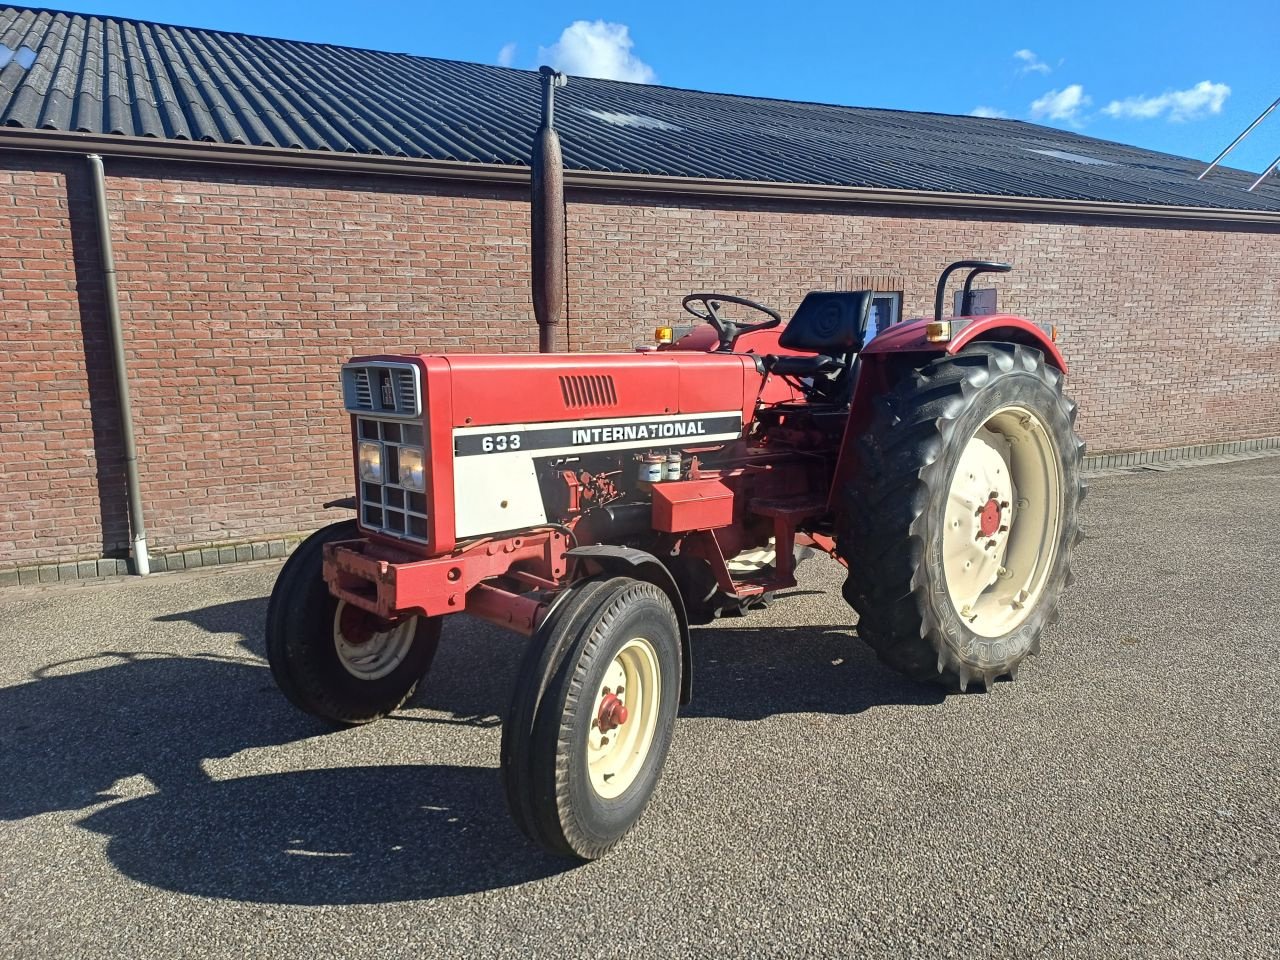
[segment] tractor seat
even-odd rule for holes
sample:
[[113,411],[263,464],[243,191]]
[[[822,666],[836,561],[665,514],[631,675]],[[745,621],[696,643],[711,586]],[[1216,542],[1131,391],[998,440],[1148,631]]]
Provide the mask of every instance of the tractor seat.
[[871,291],[813,291],[807,294],[779,338],[779,347],[810,355],[769,355],[763,358],[763,366],[770,373],[810,380],[805,389],[811,400],[846,401],[853,358],[863,345],[873,295]]
[[813,355],[769,355],[764,358],[764,366],[770,372],[781,376],[816,377],[841,372],[848,366],[852,355],[862,348],[872,297],[871,291],[813,291],[807,294],[779,338],[779,346],[791,350],[802,351]]
[[838,369],[841,365],[840,361],[826,354],[804,355],[770,355],[763,357],[765,369],[769,372],[781,376],[812,377]]
[[873,295],[871,291],[813,291],[807,294],[779,338],[779,345],[786,349],[840,357],[857,352],[863,345]]

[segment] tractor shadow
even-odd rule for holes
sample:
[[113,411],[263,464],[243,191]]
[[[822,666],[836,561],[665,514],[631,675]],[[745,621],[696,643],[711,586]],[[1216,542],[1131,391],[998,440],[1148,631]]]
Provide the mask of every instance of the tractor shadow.
[[435,764],[343,767],[269,774],[209,782],[109,806],[80,821],[81,826],[108,837],[107,855],[115,868],[128,877],[159,889],[246,902],[322,906],[429,900],[501,888],[539,880],[574,867],[573,863],[541,853],[520,836],[507,814],[496,769]]
[[683,717],[711,717],[748,721],[789,713],[857,714],[876,707],[898,705],[933,706],[945,700],[945,690],[902,677],[880,663],[849,626],[745,627],[694,628],[692,632],[693,666],[693,700],[680,711]]
[[[206,771],[206,761],[254,750],[332,737],[351,737],[351,743],[319,746],[360,761],[360,739],[382,731],[337,732],[291,707],[280,695],[265,664],[247,651],[260,652],[265,599],[251,599],[162,618],[197,624],[212,634],[235,634],[210,644],[218,653],[109,652],[43,667],[28,681],[0,688],[0,822],[58,812],[79,812],[78,825],[106,837],[106,856],[117,870],[136,881],[165,890],[250,902],[313,905],[363,904],[448,897],[535,881],[566,870],[571,863],[544,855],[522,837],[508,818],[497,769],[429,762],[294,770],[215,780]],[[463,660],[443,649],[427,685],[465,721],[488,726],[488,711],[504,706],[508,681],[500,671],[464,677],[461,671],[512,657],[510,640],[486,635]],[[487,710],[477,709],[477,697],[495,697]],[[269,753],[257,768],[271,770]]]
[[[310,741],[358,761],[362,736],[396,736],[396,723],[436,723],[482,728],[497,726],[515,681],[524,642],[467,617],[450,621],[432,671],[407,710],[371,731],[337,732],[296,710],[281,697],[262,658],[265,597],[209,606],[160,618],[158,622],[193,625],[211,636],[208,653],[109,652],[45,667],[28,681],[0,689],[0,820],[15,820],[57,811],[80,812],[79,825],[106,838],[106,856],[123,875],[162,890],[249,902],[309,905],[368,904],[447,897],[538,881],[573,867],[569,862],[540,853],[518,833],[508,817],[497,769],[430,762],[326,767],[213,780],[205,762],[251,750]],[[695,698],[682,715],[750,720],[787,712],[858,712],[882,704],[929,704],[941,701],[942,693],[898,678],[875,662],[847,626],[771,627],[744,619],[694,631]],[[322,743],[319,737],[350,737],[351,745]]]
[[[444,625],[440,647],[428,675],[403,710],[387,719],[391,722],[487,728],[500,726],[524,650],[525,639],[468,617],[450,617]],[[265,662],[266,652],[263,633],[268,601],[264,598],[229,602],[158,617],[157,622],[188,622],[211,634],[236,634],[241,647]],[[268,673],[266,680],[271,692],[283,701]],[[429,708],[438,715],[424,716],[413,708]]]

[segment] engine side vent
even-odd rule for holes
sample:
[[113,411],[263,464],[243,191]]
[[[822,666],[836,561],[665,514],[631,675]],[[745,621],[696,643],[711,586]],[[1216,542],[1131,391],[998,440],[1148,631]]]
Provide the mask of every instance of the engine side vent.
[[565,405],[569,408],[598,407],[616,406],[618,402],[613,377],[609,375],[569,375],[560,377],[560,384]]

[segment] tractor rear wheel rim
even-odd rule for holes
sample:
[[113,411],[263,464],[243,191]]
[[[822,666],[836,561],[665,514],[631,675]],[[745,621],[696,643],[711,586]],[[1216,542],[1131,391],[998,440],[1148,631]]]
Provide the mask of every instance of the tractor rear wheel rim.
[[586,748],[586,759],[592,789],[603,799],[611,799],[621,795],[636,779],[645,762],[653,742],[658,720],[662,679],[656,651],[647,639],[635,637],[622,646],[608,666],[593,704]]
[[[403,663],[413,644],[418,624],[418,617],[412,617],[389,624],[353,608],[348,609],[345,601],[339,601],[333,617],[333,637],[338,659],[345,670],[358,679],[369,681],[377,680],[387,676]],[[373,624],[365,624],[363,629],[353,629],[354,621],[360,617],[367,617]]]
[[993,413],[968,441],[957,464],[949,486],[942,538],[944,569],[950,602],[970,631],[984,637],[1002,637],[1020,626],[1037,606],[1057,554],[1063,504],[1061,462],[1049,429],[1039,416],[1022,406],[1007,406]]

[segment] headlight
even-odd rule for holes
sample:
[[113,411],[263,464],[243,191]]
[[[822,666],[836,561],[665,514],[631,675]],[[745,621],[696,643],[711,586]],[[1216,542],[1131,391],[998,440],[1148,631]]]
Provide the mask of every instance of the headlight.
[[364,481],[377,484],[381,484],[383,480],[382,453],[381,444],[376,442],[361,441],[358,448],[358,471],[360,478]]
[[409,490],[420,492],[425,492],[425,462],[424,451],[421,447],[403,446],[398,449],[398,481],[399,485]]

